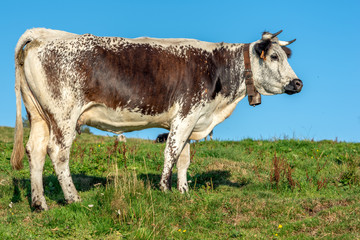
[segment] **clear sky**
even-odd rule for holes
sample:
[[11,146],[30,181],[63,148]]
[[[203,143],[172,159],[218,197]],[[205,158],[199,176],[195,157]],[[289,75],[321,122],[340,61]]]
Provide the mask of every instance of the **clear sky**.
[[[288,138],[321,140],[325,139],[345,141],[360,142],[360,13],[360,1],[288,1],[243,1],[239,0],[233,1],[104,1],[23,1],[2,1],[0,8],[0,25],[1,29],[0,62],[1,81],[3,85],[0,89],[0,107],[1,113],[0,126],[14,126],[15,120],[14,65],[14,50],[18,39],[27,28],[42,27],[63,30],[79,34],[90,33],[101,36],[139,37],[144,36],[164,38],[193,38],[205,41],[215,42],[246,43],[258,40],[264,30],[274,32],[284,29],[283,33],[278,37],[282,40],[298,39],[290,46],[294,53],[289,62],[299,78],[303,80],[304,86],[301,94],[291,95],[263,96],[261,105],[254,108],[249,106],[246,98],[240,102],[232,115],[214,129],[214,137],[223,140],[240,140],[246,138],[263,139]],[[138,137],[154,139],[158,133],[167,132],[161,129],[153,129],[124,134],[128,137]]]

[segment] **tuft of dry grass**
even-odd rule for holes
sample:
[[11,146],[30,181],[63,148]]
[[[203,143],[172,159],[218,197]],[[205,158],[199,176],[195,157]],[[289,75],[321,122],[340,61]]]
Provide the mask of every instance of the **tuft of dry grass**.
[[286,181],[286,182],[293,192],[296,186],[301,187],[298,181],[294,180],[293,176],[293,172],[294,170],[287,161],[284,157],[277,157],[276,152],[274,153],[273,162],[272,160],[273,167],[271,170],[270,178],[270,182],[276,185],[276,188],[279,188],[279,183],[282,181]]

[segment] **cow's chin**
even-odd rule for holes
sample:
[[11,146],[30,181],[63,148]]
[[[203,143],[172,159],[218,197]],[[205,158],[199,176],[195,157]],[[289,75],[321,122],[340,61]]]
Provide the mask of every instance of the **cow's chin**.
[[284,93],[286,93],[288,95],[292,95],[298,93],[298,92],[291,91],[287,90],[285,90]]
[[261,95],[268,96],[280,94],[284,93],[284,89],[275,87],[273,88],[266,89],[264,88],[259,87],[261,88],[257,88],[257,90]]

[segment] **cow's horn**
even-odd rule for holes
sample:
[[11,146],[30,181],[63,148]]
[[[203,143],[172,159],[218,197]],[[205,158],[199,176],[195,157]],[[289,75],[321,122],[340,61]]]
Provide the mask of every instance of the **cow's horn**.
[[262,40],[270,40],[274,38],[282,32],[282,30],[280,30],[280,31],[274,34],[268,32],[264,32],[262,36]]
[[282,46],[286,46],[296,41],[296,39],[294,39],[290,41],[279,41],[279,45]]
[[282,32],[284,30],[281,30],[276,33],[271,35],[273,36],[270,38],[274,38]]

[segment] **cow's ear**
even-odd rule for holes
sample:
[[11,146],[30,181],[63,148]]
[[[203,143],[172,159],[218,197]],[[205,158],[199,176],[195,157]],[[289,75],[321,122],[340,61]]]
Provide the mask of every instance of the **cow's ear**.
[[266,58],[267,53],[270,48],[272,43],[271,42],[270,40],[262,40],[262,41],[256,44],[255,43],[254,49],[255,47],[255,51],[259,57],[265,60]]
[[287,58],[290,58],[292,54],[292,52],[290,48],[284,46],[280,47],[284,50],[287,56]]

